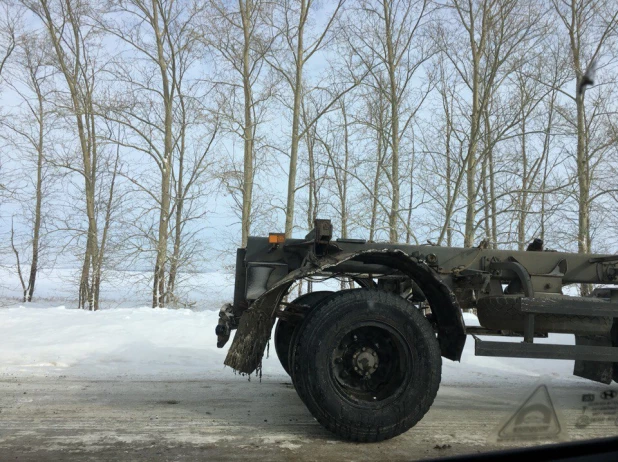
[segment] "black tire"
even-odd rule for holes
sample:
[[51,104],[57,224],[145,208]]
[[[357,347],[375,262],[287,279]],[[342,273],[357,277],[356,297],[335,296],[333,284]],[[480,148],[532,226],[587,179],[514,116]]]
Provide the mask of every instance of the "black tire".
[[[289,357],[290,347],[295,329],[299,323],[296,323],[279,319],[275,328],[274,339],[275,350],[282,366],[287,373],[290,374]],[[291,304],[308,305],[312,308],[327,297],[334,293],[330,291],[318,291],[304,294],[294,300]],[[287,309],[295,310],[292,307]]]
[[[303,321],[295,325],[292,335],[288,352],[288,356],[289,374],[292,379],[293,384],[294,382],[294,355],[295,349],[302,327],[304,323],[304,318]],[[312,310],[313,310],[325,303],[332,298],[346,291],[352,290],[354,289],[348,289],[344,291],[334,292],[330,292],[320,300],[313,305],[312,306]]]
[[430,324],[412,304],[395,294],[364,288],[340,292],[329,298],[308,314],[301,325],[293,354],[293,381],[299,395],[318,422],[334,433],[348,440],[363,442],[381,441],[397,436],[414,426],[430,408],[439,388],[441,373],[441,354],[438,342]]

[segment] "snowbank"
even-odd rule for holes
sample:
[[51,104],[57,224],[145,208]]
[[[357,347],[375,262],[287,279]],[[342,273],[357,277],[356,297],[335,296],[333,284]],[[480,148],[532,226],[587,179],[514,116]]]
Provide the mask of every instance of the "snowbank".
[[[102,309],[97,312],[77,310],[75,299],[76,289],[71,286],[75,271],[59,269],[52,272],[42,272],[37,281],[37,301],[24,307],[19,302],[20,295],[19,284],[12,269],[0,266],[0,374],[29,375],[45,375],[49,374],[97,377],[148,377],[153,378],[196,377],[242,378],[222,364],[228,348],[217,349],[214,331],[218,318],[218,308],[233,298],[233,276],[223,271],[186,275],[187,300],[194,302],[191,309],[154,309],[147,307],[135,308],[149,304],[150,290],[146,274],[138,272],[110,272],[102,294]],[[565,361],[478,357],[474,356],[474,339],[468,336],[461,363],[443,360],[443,382],[457,383],[504,379],[509,381],[524,377],[544,375],[579,380],[572,377],[573,361]],[[271,357],[264,360],[263,377],[280,379],[287,377],[271,347]],[[573,344],[573,335],[552,335],[547,339],[534,340],[544,343]],[[315,285],[314,290],[337,290],[337,280]],[[478,325],[478,320],[473,314],[463,313],[466,325]],[[500,341],[520,342],[520,338],[501,338]]]
[[[14,307],[0,309],[0,374],[25,375],[67,375],[97,377],[128,377],[241,378],[222,364],[228,348],[217,349],[214,331],[218,318],[217,311],[201,311],[141,308],[110,309],[92,312],[61,307],[47,308]],[[566,378],[571,377],[573,361],[560,361],[478,357],[474,356],[474,340],[469,337],[460,363],[444,360],[443,382],[468,382],[500,377],[515,381],[517,377],[547,375]],[[285,374],[271,348],[271,356],[264,361],[263,376],[284,379]],[[569,344],[574,341],[571,335],[553,335],[542,342]],[[463,318],[468,325],[478,325],[477,317],[466,313]],[[515,338],[502,341],[522,341]]]
[[[54,374],[99,377],[131,376],[138,377],[235,377],[234,371],[222,365],[227,349],[217,349],[214,331],[218,318],[217,311],[201,311],[142,308],[111,309],[92,312],[61,307],[43,309],[19,307],[0,309],[0,373],[18,375],[41,375]],[[264,361],[264,376],[277,376],[285,374],[275,357]]]

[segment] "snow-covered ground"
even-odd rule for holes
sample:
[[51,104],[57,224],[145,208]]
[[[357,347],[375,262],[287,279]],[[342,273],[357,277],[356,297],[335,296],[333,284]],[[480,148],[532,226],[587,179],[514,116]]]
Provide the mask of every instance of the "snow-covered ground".
[[[72,270],[62,270],[41,274],[35,304],[19,303],[19,285],[10,270],[0,267],[0,460],[153,460],[165,459],[254,460],[410,460],[499,449],[499,445],[488,440],[519,407],[541,381],[552,388],[552,401],[561,412],[570,439],[587,439],[615,435],[614,418],[581,428],[582,396],[607,391],[607,387],[572,376],[572,361],[560,361],[474,357],[474,340],[469,337],[460,363],[444,360],[441,386],[431,410],[413,430],[391,440],[374,445],[361,445],[340,441],[322,429],[303,405],[273,352],[264,361],[262,383],[246,384],[247,378],[222,365],[227,349],[217,349],[214,332],[220,305],[232,299],[233,278],[224,271],[189,276],[192,287],[185,295],[191,309],[149,309],[149,285],[135,281],[146,276],[137,272],[116,273],[104,286],[102,309],[94,313],[76,309]],[[572,343],[572,336],[556,334],[543,342]],[[475,315],[463,314],[467,325],[478,325]]]
[[[0,374],[21,375],[67,375],[87,377],[146,377],[168,379],[172,377],[200,378],[217,377],[242,379],[222,364],[228,347],[218,350],[214,333],[221,304],[232,299],[233,278],[224,272],[217,272],[192,275],[192,285],[200,289],[188,295],[195,303],[191,309],[152,309],[147,306],[149,294],[146,287],[141,291],[134,281],[140,274],[116,275],[116,284],[108,283],[104,293],[103,309],[97,312],[77,310],[70,292],[60,292],[56,287],[65,287],[71,272],[67,270],[41,275],[37,286],[38,302],[26,305],[19,302],[19,285],[7,268],[0,268],[1,284],[0,291]],[[525,377],[545,375],[571,380],[573,361],[475,357],[473,339],[469,336],[460,364],[444,360],[443,382],[483,382],[500,379],[515,380]],[[271,355],[264,360],[263,374],[265,378],[286,375],[271,348]],[[541,342],[573,344],[573,335],[552,335]],[[476,316],[464,314],[466,325],[479,325]],[[515,338],[502,341],[522,341]]]

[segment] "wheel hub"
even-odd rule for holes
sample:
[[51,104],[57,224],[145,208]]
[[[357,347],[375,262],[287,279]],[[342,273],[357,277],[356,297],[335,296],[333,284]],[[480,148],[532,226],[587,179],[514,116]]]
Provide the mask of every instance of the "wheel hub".
[[404,382],[405,373],[401,366],[401,354],[405,347],[399,336],[388,328],[368,322],[368,324],[360,326],[344,335],[333,352],[331,365],[334,377],[342,393],[359,400],[375,402],[392,397]]
[[374,373],[377,369],[379,364],[379,358],[376,351],[371,348],[366,347],[362,347],[353,354],[352,361],[354,366],[354,370],[361,376],[369,376]]

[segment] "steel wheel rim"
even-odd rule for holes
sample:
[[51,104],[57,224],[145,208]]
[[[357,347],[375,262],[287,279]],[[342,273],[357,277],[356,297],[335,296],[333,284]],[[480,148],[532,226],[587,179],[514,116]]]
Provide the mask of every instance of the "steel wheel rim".
[[330,376],[336,390],[343,398],[356,404],[366,404],[382,405],[395,399],[402,394],[414,368],[410,346],[401,333],[390,325],[376,322],[365,322],[344,333],[331,352],[330,363]]

